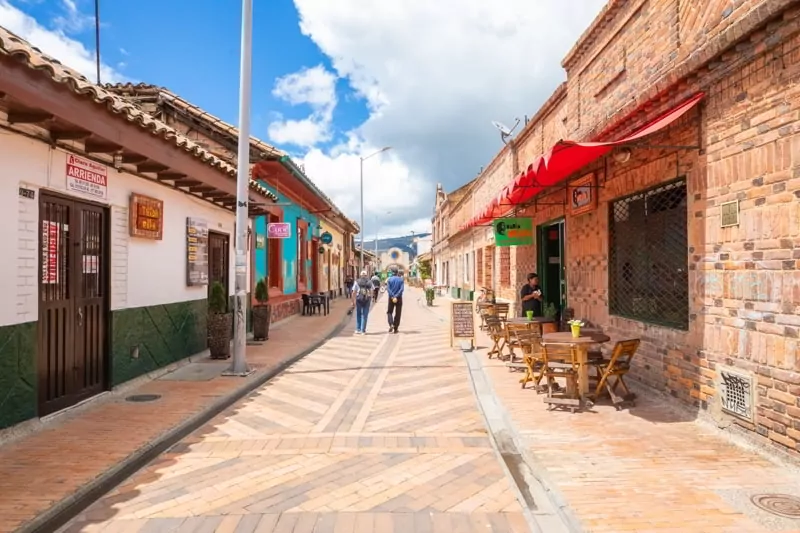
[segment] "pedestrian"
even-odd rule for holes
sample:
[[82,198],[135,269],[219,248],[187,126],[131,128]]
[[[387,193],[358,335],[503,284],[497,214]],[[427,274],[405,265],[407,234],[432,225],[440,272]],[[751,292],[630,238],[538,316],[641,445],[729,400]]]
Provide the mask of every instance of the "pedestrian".
[[352,286],[352,291],[354,303],[356,310],[356,335],[364,335],[366,332],[367,322],[372,296],[372,284],[365,271],[361,271],[360,277],[355,282]]
[[539,285],[538,275],[535,273],[530,273],[527,277],[528,282],[521,289],[520,294],[520,298],[522,310],[522,316],[525,318],[528,312],[532,312],[532,316],[536,317],[542,315],[542,301],[541,303],[542,292]]
[[351,298],[352,293],[352,289],[354,282],[353,276],[349,274],[346,276],[345,283],[345,292],[347,299]]
[[392,269],[387,284],[388,306],[387,313],[390,333],[397,333],[399,328],[402,311],[403,301],[404,283],[403,278],[398,275],[397,269]]
[[371,280],[373,287],[373,302],[377,302],[378,297],[381,284],[381,280],[376,271],[372,276]]

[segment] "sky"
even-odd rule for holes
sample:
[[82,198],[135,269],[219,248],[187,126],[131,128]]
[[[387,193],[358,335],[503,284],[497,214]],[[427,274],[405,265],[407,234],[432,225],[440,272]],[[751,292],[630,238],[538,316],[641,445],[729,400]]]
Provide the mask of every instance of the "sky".
[[[372,0],[255,0],[253,11],[253,70],[252,135],[287,151],[350,218],[360,223],[361,157],[370,157],[363,162],[365,239],[429,232],[437,182],[449,192],[474,178],[504,145],[492,121],[513,125],[516,119],[533,115],[566,76],[559,63],[602,8],[606,0],[396,0],[392,2]],[[134,2],[100,0],[102,82],[142,82],[163,86],[229,123],[237,124],[241,3],[229,0],[138,0]],[[0,0],[0,24],[90,78],[95,78],[94,0]]]

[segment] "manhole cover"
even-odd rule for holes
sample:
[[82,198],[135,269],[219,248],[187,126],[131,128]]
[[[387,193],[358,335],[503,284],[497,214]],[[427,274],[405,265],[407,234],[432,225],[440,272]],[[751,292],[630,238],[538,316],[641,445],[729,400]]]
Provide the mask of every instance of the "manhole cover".
[[161,395],[155,394],[140,394],[138,395],[133,395],[125,398],[126,401],[139,403],[142,402],[149,402],[157,400],[161,398]]
[[800,498],[791,495],[781,494],[759,494],[751,497],[751,502],[759,508],[772,514],[783,517],[793,519],[800,519]]

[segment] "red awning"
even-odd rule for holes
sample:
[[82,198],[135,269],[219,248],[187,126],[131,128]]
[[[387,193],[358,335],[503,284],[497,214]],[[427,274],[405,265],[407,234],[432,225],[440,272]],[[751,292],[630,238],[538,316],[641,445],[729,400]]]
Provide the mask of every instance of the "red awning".
[[699,93],[691,98],[637,130],[632,134],[620,140],[608,142],[586,142],[560,141],[552,147],[548,154],[541,156],[509,184],[503,188],[499,195],[482,211],[466,224],[464,228],[477,226],[503,216],[515,206],[528,201],[547,187],[553,186],[589,164],[611,152],[615,147],[633,142],[668,127],[690,110],[704,97],[704,93]]

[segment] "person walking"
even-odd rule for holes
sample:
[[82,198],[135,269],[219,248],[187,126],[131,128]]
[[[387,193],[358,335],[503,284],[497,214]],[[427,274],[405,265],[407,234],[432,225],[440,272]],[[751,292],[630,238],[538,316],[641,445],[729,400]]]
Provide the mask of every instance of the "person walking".
[[397,333],[399,328],[402,311],[403,302],[404,284],[403,278],[398,275],[397,269],[392,269],[387,284],[388,306],[387,312],[389,327],[389,333]]
[[364,335],[366,332],[367,322],[372,296],[372,283],[368,277],[366,271],[362,271],[359,278],[355,282],[352,287],[352,291],[354,303],[356,310],[356,329],[355,333],[358,335]]
[[352,275],[348,274],[346,277],[345,282],[345,291],[347,299],[351,298],[352,292],[353,292],[353,288],[354,280]]
[[373,302],[377,302],[379,294],[381,284],[381,280],[376,271],[372,276],[371,280],[373,287]]

